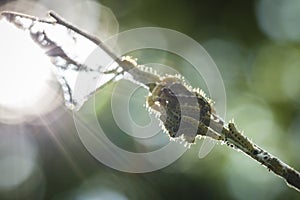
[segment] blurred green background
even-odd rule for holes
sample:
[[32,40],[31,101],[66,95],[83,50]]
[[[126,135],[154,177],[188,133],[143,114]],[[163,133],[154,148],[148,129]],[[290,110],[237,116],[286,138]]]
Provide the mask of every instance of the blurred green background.
[[[138,0],[100,0],[99,3],[111,9],[119,24],[119,32],[134,28],[148,26],[157,26],[176,30],[189,36],[201,44],[214,60],[223,77],[227,96],[227,107],[226,122],[233,118],[241,130],[256,143],[300,171],[300,76],[300,0],[260,0],[256,1],[222,0],[205,1],[201,0],[180,1]],[[124,199],[299,199],[299,193],[287,186],[284,181],[242,153],[231,149],[224,145],[217,145],[204,159],[199,159],[197,155],[202,142],[200,140],[179,159],[166,168],[149,173],[139,174],[123,173],[105,166],[92,157],[82,144],[76,131],[72,117],[69,112],[60,107],[45,116],[43,120],[37,119],[19,124],[0,123],[0,199]],[[114,83],[104,89],[97,97],[97,112],[99,119],[112,133],[111,140],[120,146],[126,146],[130,150],[132,143],[116,126],[110,113],[110,96]],[[157,59],[162,52],[145,51],[136,53],[142,63]],[[179,70],[183,61],[174,61],[172,55],[164,55],[164,64],[172,65]],[[61,1],[55,4],[58,8],[71,4]],[[138,100],[142,107],[144,94]],[[46,0],[38,2],[49,7]],[[75,13],[75,15],[85,15],[85,13]],[[132,112],[141,113],[133,108]]]

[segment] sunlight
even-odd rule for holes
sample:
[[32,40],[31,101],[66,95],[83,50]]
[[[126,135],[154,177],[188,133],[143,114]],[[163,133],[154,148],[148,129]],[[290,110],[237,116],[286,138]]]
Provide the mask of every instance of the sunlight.
[[[52,66],[47,57],[23,30],[18,29],[5,20],[0,20],[0,31],[1,35],[0,40],[0,54],[1,58],[0,77],[0,110],[9,110],[15,112],[21,112],[24,117],[24,115],[41,114],[48,110],[54,106],[51,101],[57,96],[52,93],[57,93],[57,87],[54,87],[56,83],[53,75],[51,71]],[[1,115],[0,120],[5,116]]]

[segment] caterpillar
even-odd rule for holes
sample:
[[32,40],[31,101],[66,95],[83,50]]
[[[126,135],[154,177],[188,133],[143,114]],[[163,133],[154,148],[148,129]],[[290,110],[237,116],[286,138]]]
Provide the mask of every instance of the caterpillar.
[[195,139],[197,135],[206,135],[207,131],[209,130],[209,126],[211,118],[211,114],[215,112],[212,106],[211,100],[207,98],[198,90],[194,90],[189,87],[180,76],[168,76],[161,79],[159,83],[157,83],[150,94],[147,98],[147,103],[150,108],[156,112],[159,113],[159,117],[163,124],[164,130],[168,133],[171,138],[181,138],[185,141],[189,143],[194,143]]

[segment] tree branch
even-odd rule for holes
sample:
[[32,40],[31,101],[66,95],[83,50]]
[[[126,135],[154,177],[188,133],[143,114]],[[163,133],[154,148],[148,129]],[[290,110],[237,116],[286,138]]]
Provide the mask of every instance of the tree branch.
[[[251,141],[240,132],[236,128],[233,122],[228,124],[228,127],[223,127],[221,133],[222,139],[226,144],[243,152],[255,160],[260,163],[274,173],[285,180],[287,184],[298,191],[300,191],[300,173],[296,170],[279,159],[257,145]],[[213,120],[211,122],[211,127],[216,127],[220,128],[219,123]]]

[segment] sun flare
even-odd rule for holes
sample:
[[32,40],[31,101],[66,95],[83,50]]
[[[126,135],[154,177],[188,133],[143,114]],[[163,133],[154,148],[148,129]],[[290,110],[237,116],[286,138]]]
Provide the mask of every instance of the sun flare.
[[[51,70],[52,65],[47,57],[24,31],[18,29],[5,20],[0,20],[0,56],[1,60],[0,73],[0,109],[21,113],[24,115],[40,114],[45,112],[45,109],[49,110],[50,104],[52,108],[51,100],[53,100],[53,92],[57,93],[57,88],[54,92],[55,86],[54,77]],[[5,117],[2,111],[1,118]]]

